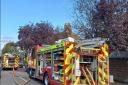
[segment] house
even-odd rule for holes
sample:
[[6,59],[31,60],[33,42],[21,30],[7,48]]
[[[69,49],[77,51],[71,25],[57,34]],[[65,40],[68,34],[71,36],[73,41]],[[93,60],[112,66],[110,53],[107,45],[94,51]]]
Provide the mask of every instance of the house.
[[72,29],[70,23],[65,23],[64,27],[64,31],[62,32],[60,32],[55,35],[57,41],[59,39],[64,39],[70,37],[74,38],[76,41],[78,38],[78,37],[74,32],[73,34]]
[[128,52],[118,51],[114,52],[112,52],[110,56],[110,75],[113,75],[114,76],[114,80],[116,81],[123,82],[127,82],[128,84]]

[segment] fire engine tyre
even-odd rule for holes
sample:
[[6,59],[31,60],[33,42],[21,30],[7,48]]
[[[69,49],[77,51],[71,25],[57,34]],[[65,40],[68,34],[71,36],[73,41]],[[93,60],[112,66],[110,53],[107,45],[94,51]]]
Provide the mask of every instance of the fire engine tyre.
[[32,74],[31,69],[29,69],[29,73],[28,71],[29,75],[30,79],[31,77],[31,72]]
[[14,70],[17,70],[19,68],[15,67]]
[[29,77],[32,78],[33,74],[33,72],[31,68],[29,71]]
[[49,77],[47,73],[46,72],[44,79],[44,85],[50,85],[49,81]]

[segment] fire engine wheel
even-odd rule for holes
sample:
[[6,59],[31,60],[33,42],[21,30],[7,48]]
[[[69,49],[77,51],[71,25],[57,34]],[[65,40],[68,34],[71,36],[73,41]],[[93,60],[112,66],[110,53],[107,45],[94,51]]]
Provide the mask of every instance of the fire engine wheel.
[[15,67],[14,70],[17,70],[19,68]]
[[32,69],[30,69],[29,72],[29,76],[31,79],[32,75]]
[[50,85],[49,81],[49,77],[48,74],[45,74],[44,81],[44,85]]

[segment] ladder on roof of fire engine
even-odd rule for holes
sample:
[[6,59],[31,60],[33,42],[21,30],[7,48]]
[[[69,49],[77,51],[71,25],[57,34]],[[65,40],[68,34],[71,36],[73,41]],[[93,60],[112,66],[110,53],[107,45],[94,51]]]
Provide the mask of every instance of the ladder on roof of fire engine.
[[100,47],[99,49],[100,45],[101,45],[107,41],[109,39],[103,38],[104,39],[100,38],[92,38],[94,39],[90,39],[78,41],[77,49],[78,47],[80,51],[86,53],[91,54],[98,53],[96,52],[100,51]]
[[92,38],[94,39],[81,40],[78,41],[78,46],[76,47],[84,47],[91,48],[99,46],[101,44],[105,43],[105,41],[109,40],[106,38]]

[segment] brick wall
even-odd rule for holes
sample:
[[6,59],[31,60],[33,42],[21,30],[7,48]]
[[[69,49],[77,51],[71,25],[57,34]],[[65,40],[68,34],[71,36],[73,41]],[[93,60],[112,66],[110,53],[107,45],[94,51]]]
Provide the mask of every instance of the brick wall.
[[114,59],[110,59],[110,75],[113,75],[114,76],[114,80],[125,82],[128,82],[128,59],[112,58]]

